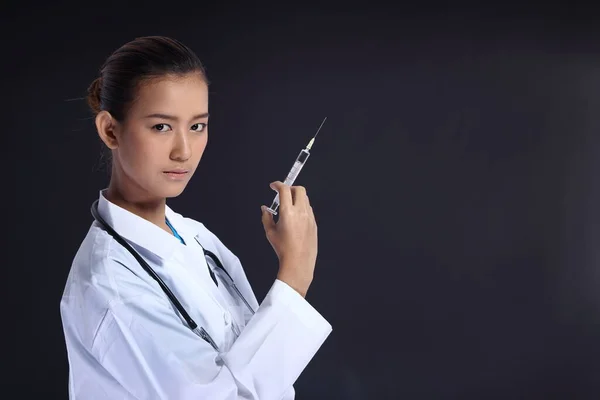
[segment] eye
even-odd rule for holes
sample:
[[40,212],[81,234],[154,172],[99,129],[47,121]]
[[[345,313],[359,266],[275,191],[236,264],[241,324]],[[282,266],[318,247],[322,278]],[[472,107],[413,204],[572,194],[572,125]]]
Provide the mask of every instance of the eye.
[[192,125],[192,129],[196,131],[196,132],[200,132],[204,131],[207,125],[206,123],[197,123]]
[[164,124],[160,123],[162,124],[157,124],[153,126],[153,129],[157,130],[160,132],[165,132],[171,127],[167,124]]

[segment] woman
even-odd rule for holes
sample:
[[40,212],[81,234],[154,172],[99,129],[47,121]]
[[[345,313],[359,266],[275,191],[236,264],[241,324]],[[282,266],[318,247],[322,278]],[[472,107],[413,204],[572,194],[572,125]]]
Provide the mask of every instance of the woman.
[[[208,126],[208,83],[202,64],[191,50],[175,40],[163,37],[143,37],[126,44],[110,55],[101,69],[101,74],[88,88],[88,102],[94,112],[97,132],[112,154],[112,173],[108,188],[100,191],[95,210],[96,219],[75,256],[61,302],[61,311],[69,363],[69,394],[71,399],[294,399],[293,383],[331,332],[331,326],[304,298],[312,280],[317,252],[317,230],[312,208],[304,188],[287,186],[278,181],[270,186],[280,194],[280,218],[276,223],[262,205],[262,220],[267,237],[279,259],[279,271],[270,290],[259,306],[238,258],[210,231],[201,223],[176,213],[166,205],[166,199],[180,195],[195,172],[207,144]],[[152,268],[176,297],[193,322],[181,313],[157,281],[142,266],[135,253]],[[114,229],[126,242],[120,242],[109,230]]]

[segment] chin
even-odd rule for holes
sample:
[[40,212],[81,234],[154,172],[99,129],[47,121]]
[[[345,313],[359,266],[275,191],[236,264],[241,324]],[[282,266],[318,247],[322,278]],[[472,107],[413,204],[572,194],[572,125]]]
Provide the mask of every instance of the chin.
[[168,198],[172,198],[177,197],[182,194],[185,189],[186,185],[174,185],[171,187],[165,187],[161,188],[162,190],[158,191],[161,193],[161,197]]
[[177,197],[183,193],[184,189],[183,187],[182,189],[178,190],[173,190],[167,191],[166,195],[163,197],[168,198],[173,198]]

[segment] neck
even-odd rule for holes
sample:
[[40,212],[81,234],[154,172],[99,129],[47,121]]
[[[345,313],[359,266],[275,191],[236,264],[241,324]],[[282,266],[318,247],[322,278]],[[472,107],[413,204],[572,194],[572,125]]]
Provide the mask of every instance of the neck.
[[[165,218],[166,198],[153,198],[142,191],[130,190],[124,190],[118,179],[111,179],[111,181],[105,195],[108,200],[122,208],[127,210],[170,232],[170,230],[165,222]],[[128,188],[135,187],[128,184]]]

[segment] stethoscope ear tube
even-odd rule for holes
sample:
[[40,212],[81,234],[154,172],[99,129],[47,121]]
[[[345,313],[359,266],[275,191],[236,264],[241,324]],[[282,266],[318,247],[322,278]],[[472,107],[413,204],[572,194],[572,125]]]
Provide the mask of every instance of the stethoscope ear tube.
[[[196,332],[198,326],[168,287],[164,282],[146,262],[113,228],[100,217],[97,208],[98,200],[95,200],[91,208],[91,212],[93,216],[114,239],[131,253],[150,276],[160,285],[161,289],[165,292],[192,330]],[[208,342],[216,349],[216,345],[204,330],[202,329],[203,333],[201,337]]]

